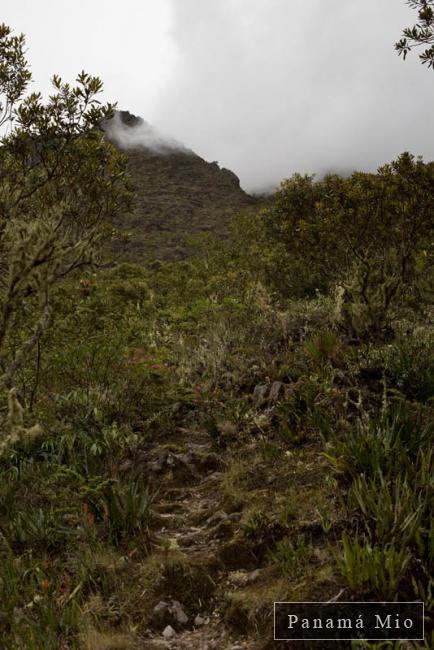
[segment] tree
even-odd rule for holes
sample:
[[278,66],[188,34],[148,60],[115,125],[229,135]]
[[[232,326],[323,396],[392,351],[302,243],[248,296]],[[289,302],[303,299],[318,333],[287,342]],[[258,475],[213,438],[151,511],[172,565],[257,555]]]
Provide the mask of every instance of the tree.
[[[93,263],[103,239],[108,233],[106,219],[124,210],[130,202],[129,182],[126,175],[124,157],[105,140],[101,124],[113,114],[113,105],[100,105],[97,97],[103,88],[100,79],[81,72],[73,87],[55,75],[52,80],[54,92],[45,103],[40,93],[25,94],[31,76],[25,56],[25,39],[23,35],[14,36],[8,26],[0,24],[0,124],[9,125],[8,131],[0,140],[0,387],[11,388],[15,372],[25,362],[50,322],[52,292],[55,285],[75,271]],[[25,336],[15,334],[25,327]]]
[[316,183],[312,177],[296,175],[284,182],[276,194],[273,206],[265,212],[265,224],[270,236],[285,247],[289,262],[287,272],[295,284],[314,288],[314,282],[321,290],[331,290],[336,286],[340,287],[339,315],[341,322],[357,335],[379,335],[389,331],[389,319],[394,307],[400,305],[404,296],[413,297],[420,283],[431,277],[434,264],[434,163],[426,164],[405,152],[395,161],[380,168],[377,174],[357,172],[347,179],[333,174]]
[[412,8],[418,10],[418,22],[413,27],[404,29],[402,38],[395,44],[395,48],[398,52],[405,60],[408,53],[413,49],[419,47],[425,47],[425,51],[418,55],[423,64],[428,64],[428,67],[434,69],[434,0],[408,0],[407,4]]
[[14,104],[23,94],[27,86],[31,79],[31,74],[27,66],[27,62],[24,55],[25,38],[23,34],[16,36],[11,35],[11,29],[4,24],[0,24],[0,89],[1,93],[0,100],[0,126],[4,124],[7,120],[11,120]]

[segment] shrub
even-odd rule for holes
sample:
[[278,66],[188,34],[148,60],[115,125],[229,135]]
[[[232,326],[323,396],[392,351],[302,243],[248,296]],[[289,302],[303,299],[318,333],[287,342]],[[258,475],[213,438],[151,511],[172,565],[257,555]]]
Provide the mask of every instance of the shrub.
[[[392,312],[405,296],[411,296],[420,280],[430,273],[433,262],[434,163],[426,164],[405,152],[395,161],[380,168],[377,174],[357,173],[346,179],[332,175],[317,183],[313,177],[296,175],[283,183],[275,196],[273,206],[264,212],[265,226],[270,238],[285,246],[290,259],[289,274],[292,264],[302,266],[302,282],[318,280],[317,288],[323,291],[330,290],[337,284],[341,286],[337,313],[339,324],[357,336],[382,336],[388,332]],[[293,281],[300,281],[297,275]]]
[[434,337],[432,332],[416,332],[409,336],[401,338],[385,346],[369,348],[366,352],[367,361],[364,366],[364,371],[374,368],[381,368],[387,381],[389,387],[399,391],[406,399],[421,402],[427,402],[434,397]]
[[333,331],[326,330],[316,335],[315,337],[306,341],[305,346],[306,351],[313,361],[316,364],[320,366],[328,362],[336,360],[341,350],[341,344],[338,337]]
[[[13,36],[10,28],[3,24],[0,28],[0,124],[8,121],[11,127],[0,143],[0,246],[2,262],[0,273],[0,349],[2,360],[0,387],[11,387],[14,377],[32,352],[49,325],[53,310],[51,298],[53,288],[75,270],[92,264],[97,250],[107,233],[104,223],[107,218],[121,212],[130,203],[123,156],[104,140],[100,122],[113,114],[112,105],[101,106],[97,98],[102,89],[102,81],[83,72],[78,75],[76,87],[72,87],[57,76],[53,76],[54,93],[45,104],[40,93],[24,95],[31,76],[25,56],[25,36]],[[16,322],[21,319],[27,320],[28,330],[25,338],[15,337]]]
[[385,412],[378,423],[364,417],[344,438],[335,441],[339,455],[328,456],[336,470],[345,474],[350,483],[346,498],[349,513],[357,525],[356,535],[343,535],[343,557],[340,563],[341,569],[351,588],[362,588],[380,597],[395,598],[398,592],[419,595],[429,588],[429,568],[433,562],[432,537],[434,533],[434,523],[432,515],[433,465],[434,457],[432,446],[434,430],[430,421],[426,423],[423,418],[415,419],[401,404],[401,409],[391,415]]

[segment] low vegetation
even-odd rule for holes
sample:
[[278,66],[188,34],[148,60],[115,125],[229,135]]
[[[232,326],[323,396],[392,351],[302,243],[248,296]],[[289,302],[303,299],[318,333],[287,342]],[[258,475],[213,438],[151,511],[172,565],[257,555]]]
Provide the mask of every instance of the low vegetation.
[[[57,136],[75,132],[65,114],[76,115],[78,103],[98,90],[98,83],[84,75],[77,90],[56,83],[58,94],[45,109],[36,97],[21,110],[22,127],[2,142],[0,153],[32,189],[32,199],[22,198],[23,227],[14,226],[18,213],[5,210],[15,196],[5,175],[0,175],[2,203],[0,245],[13,241],[1,270],[2,329],[0,343],[3,390],[0,394],[0,625],[4,650],[158,648],[169,620],[187,647],[198,647],[194,629],[210,629],[222,649],[228,639],[245,641],[248,648],[271,648],[273,600],[424,600],[427,614],[425,642],[411,647],[432,648],[434,591],[433,446],[434,439],[433,218],[434,166],[405,154],[376,173],[316,179],[297,175],[284,182],[265,208],[234,217],[228,239],[199,236],[185,261],[154,261],[144,265],[110,262],[102,269],[92,264],[100,213],[129,202],[121,157],[95,133],[101,114],[81,110],[83,132],[67,144],[73,161],[83,147],[109,186],[87,189],[97,220],[83,224],[77,186],[47,173],[40,150],[33,165],[13,157],[18,135],[27,147],[34,126],[55,129],[46,156],[61,155],[58,165],[66,164]],[[18,53],[23,44],[3,28],[0,38]],[[50,243],[52,218],[59,219],[60,239]],[[51,325],[34,323],[49,303]],[[47,222],[40,209],[46,198],[54,210]],[[30,273],[16,275],[22,264]],[[24,247],[27,238],[40,243]]]

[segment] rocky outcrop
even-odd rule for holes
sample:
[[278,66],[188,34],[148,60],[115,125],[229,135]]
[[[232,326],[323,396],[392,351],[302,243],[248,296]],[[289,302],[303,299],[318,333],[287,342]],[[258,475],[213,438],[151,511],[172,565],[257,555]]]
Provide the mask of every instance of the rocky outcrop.
[[185,258],[186,253],[186,243],[189,238],[201,232],[210,232],[223,235],[230,218],[238,212],[255,205],[255,200],[242,190],[237,176],[229,170],[220,167],[217,162],[208,162],[175,140],[163,137],[141,118],[122,110],[106,126],[107,137],[127,154],[128,168],[133,179],[136,197],[134,210],[115,223],[124,235],[115,245],[115,255],[123,261],[143,262],[152,259],[172,260]]

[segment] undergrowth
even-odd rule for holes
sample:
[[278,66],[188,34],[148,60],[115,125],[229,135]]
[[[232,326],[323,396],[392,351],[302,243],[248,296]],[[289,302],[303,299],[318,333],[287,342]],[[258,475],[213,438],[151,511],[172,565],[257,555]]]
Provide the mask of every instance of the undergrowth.
[[[44,433],[29,445],[10,445],[0,458],[0,620],[5,648],[90,648],[97,638],[116,638],[128,647],[146,631],[154,602],[152,594],[165,576],[144,568],[153,554],[154,505],[167,486],[147,473],[141,460],[152,448],[169,442],[179,429],[206,431],[218,456],[228,451],[241,459],[226,469],[221,488],[229,510],[246,509],[234,550],[246,545],[255,561],[271,569],[291,595],[290,584],[320,600],[326,574],[332,588],[346,590],[347,599],[424,600],[427,611],[433,604],[434,528],[432,506],[433,482],[433,380],[432,331],[428,321],[415,314],[413,326],[390,341],[354,341],[335,325],[331,296],[279,299],[257,277],[229,275],[223,283],[225,267],[221,257],[218,265],[209,259],[157,265],[151,269],[126,264],[96,275],[88,274],[58,289],[53,330],[40,343],[38,354],[20,373],[16,385],[28,427],[38,421]],[[306,478],[309,454],[326,459],[329,468]],[[6,398],[0,408],[7,414]]]

